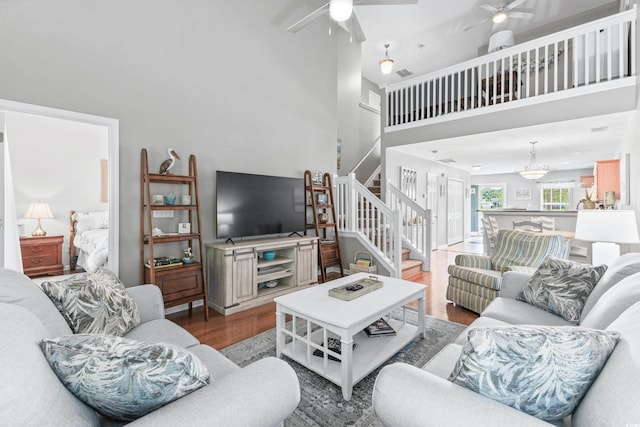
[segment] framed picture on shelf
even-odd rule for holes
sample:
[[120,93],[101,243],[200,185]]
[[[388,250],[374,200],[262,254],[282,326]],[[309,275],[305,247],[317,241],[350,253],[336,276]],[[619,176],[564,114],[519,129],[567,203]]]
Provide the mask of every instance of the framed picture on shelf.
[[187,234],[191,233],[191,224],[189,223],[179,223],[178,226],[178,233],[181,234]]
[[532,192],[531,188],[518,188],[520,189],[515,189],[515,200],[523,201],[524,200],[532,200]]

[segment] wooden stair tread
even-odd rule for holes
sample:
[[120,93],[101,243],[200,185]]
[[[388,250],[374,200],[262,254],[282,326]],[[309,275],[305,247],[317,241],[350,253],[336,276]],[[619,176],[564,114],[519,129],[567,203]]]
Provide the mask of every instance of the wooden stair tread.
[[422,266],[423,262],[424,261],[412,259],[402,260],[402,266],[403,270],[417,266]]

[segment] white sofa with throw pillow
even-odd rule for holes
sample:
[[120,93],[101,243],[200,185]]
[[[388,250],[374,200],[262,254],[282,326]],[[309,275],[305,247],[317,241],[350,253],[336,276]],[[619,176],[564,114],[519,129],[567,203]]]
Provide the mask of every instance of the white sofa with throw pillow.
[[[505,273],[502,284],[502,295],[494,300],[454,343],[447,346],[421,369],[402,363],[396,363],[383,368],[377,378],[373,394],[373,406],[376,414],[385,426],[534,426],[538,425],[611,426],[633,425],[640,421],[640,407],[637,403],[637,388],[640,381],[640,253],[622,255],[602,275],[588,294],[566,295],[568,299],[579,299],[583,302],[578,321],[550,312],[555,306],[541,308],[520,300],[528,287],[535,287],[544,274]],[[567,268],[558,274],[577,276],[579,281],[587,282],[598,276],[597,270],[592,268],[577,274],[568,261],[561,261]],[[561,419],[545,419],[545,411],[568,403],[569,414]],[[566,317],[574,316],[577,312],[571,309],[568,314],[560,309]],[[532,401],[544,408],[532,408],[528,406]],[[578,382],[582,384],[580,392],[573,389]],[[558,267],[553,259],[546,264]],[[547,295],[550,301],[558,295]],[[612,349],[613,340],[618,344]]]
[[[297,376],[288,364],[275,358],[265,358],[241,369],[210,346],[200,344],[194,336],[164,317],[164,306],[160,291],[155,285],[141,285],[121,290],[119,295],[107,293],[103,305],[94,307],[93,313],[99,313],[90,321],[74,315],[83,301],[64,302],[64,308],[72,314],[63,316],[52,301],[57,297],[68,297],[68,288],[49,288],[50,299],[41,288],[26,276],[11,270],[0,269],[0,339],[3,344],[0,360],[0,425],[41,426],[47,425],[74,426],[123,425],[130,421],[130,425],[249,426],[279,426],[297,407],[301,395]],[[101,415],[93,408],[102,406],[91,399],[105,400],[110,394],[121,401],[106,404],[112,411],[131,410],[120,419]],[[124,313],[118,321],[111,306],[118,297],[124,297]],[[110,331],[120,329],[123,336],[107,335],[91,330],[97,326],[106,327]],[[157,403],[144,401],[150,397],[171,399],[155,409]],[[71,327],[88,327],[89,333],[73,333]],[[75,288],[87,294],[83,287],[69,282],[69,289]],[[86,388],[79,399],[71,390],[77,393],[79,388]],[[148,413],[132,418],[131,414],[141,410]],[[108,390],[111,385],[122,388],[115,392]]]

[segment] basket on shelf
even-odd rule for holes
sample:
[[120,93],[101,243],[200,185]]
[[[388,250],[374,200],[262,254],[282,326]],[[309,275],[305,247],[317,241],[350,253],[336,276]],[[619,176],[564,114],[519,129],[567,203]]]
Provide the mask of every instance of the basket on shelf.
[[353,272],[362,272],[376,274],[377,272],[377,266],[373,264],[373,259],[371,254],[367,252],[357,251],[354,255],[354,259],[353,263],[350,263],[350,270]]

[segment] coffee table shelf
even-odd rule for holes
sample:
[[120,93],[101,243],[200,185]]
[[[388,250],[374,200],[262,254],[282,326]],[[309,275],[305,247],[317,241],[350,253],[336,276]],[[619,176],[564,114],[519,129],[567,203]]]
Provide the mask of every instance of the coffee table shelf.
[[[393,319],[386,318],[387,322],[396,330],[396,335],[391,336],[369,337],[362,331],[356,334],[353,339],[356,344],[353,354],[353,384],[357,383],[404,347],[410,341],[418,335],[419,327]],[[342,370],[341,363],[328,358],[313,355],[314,349],[319,349],[326,355],[325,348],[321,346],[325,330],[321,328],[311,333],[311,340],[313,344],[309,343],[306,336],[292,336],[293,341],[284,346],[282,354],[303,365],[339,386],[342,385]],[[341,338],[335,334],[328,333],[328,337]],[[339,354],[331,353],[335,357],[342,358]]]

